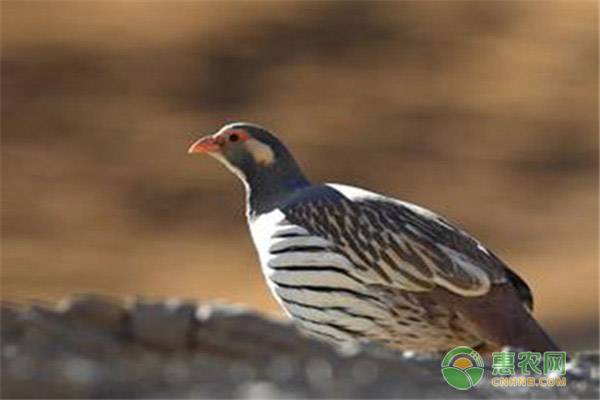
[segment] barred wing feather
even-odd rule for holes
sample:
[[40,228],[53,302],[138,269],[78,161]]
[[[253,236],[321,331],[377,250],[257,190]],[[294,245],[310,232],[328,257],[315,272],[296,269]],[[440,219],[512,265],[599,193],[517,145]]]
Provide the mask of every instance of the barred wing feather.
[[[507,282],[506,267],[500,260],[478,242],[439,216],[423,208],[360,189],[342,185],[330,184],[318,188],[307,196],[291,203],[282,210],[288,223],[293,227],[300,227],[308,232],[317,248],[325,246],[333,250],[335,254],[342,256],[355,267],[347,269],[363,282],[416,292],[428,291],[439,285],[454,293],[468,297],[485,295],[493,284]],[[272,247],[276,248],[279,243],[275,242]],[[305,258],[303,264],[311,262]],[[301,242],[306,246],[308,241]]]

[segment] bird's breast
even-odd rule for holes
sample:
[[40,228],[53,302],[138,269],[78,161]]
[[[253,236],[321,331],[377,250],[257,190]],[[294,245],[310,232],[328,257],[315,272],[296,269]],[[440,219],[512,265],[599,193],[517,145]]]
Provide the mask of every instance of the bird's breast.
[[249,221],[250,230],[259,256],[263,273],[272,292],[284,310],[304,328],[315,334],[338,340],[352,340],[366,332],[384,335],[384,329],[377,321],[389,318],[387,306],[372,294],[372,290],[355,266],[347,257],[337,251],[334,244],[329,239],[310,233],[307,229],[289,222],[279,209],[258,217]]

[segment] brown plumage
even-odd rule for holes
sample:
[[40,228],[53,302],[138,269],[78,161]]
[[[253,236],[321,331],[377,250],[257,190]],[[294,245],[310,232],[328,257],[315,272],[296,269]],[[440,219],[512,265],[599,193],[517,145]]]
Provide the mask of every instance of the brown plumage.
[[438,288],[428,293],[428,297],[435,299],[435,301],[446,305],[456,316],[461,325],[479,339],[482,347],[489,351],[497,351],[508,345],[530,351],[542,352],[559,350],[558,347],[544,331],[535,320],[528,309],[524,306],[512,283],[494,284],[485,296],[466,298],[452,293],[444,289]]

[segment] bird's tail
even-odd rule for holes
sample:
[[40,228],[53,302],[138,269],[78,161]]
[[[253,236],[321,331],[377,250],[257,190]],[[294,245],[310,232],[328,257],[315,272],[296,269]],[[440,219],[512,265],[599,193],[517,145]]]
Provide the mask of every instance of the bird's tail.
[[467,298],[439,290],[434,291],[440,301],[449,305],[461,318],[464,324],[486,344],[486,348],[500,349],[505,346],[517,347],[527,351],[543,352],[548,351],[558,351],[559,347],[554,342],[535,320],[518,295],[512,284],[495,285],[486,296]]
[[548,351],[557,351],[561,350],[527,310],[523,308],[518,319],[519,329],[514,330],[508,344],[512,346],[522,348],[529,351],[543,352]]

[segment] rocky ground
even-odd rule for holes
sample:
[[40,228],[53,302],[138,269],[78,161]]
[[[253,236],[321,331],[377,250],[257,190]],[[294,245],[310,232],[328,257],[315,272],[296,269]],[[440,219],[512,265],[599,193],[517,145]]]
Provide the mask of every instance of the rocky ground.
[[56,305],[2,303],[2,398],[346,398],[598,398],[598,352],[576,354],[568,368],[567,389],[496,389],[485,379],[475,389],[463,392],[451,388],[441,378],[438,358],[414,357],[383,349],[352,347],[337,349],[329,345],[303,336],[291,325],[233,306],[202,304],[179,300],[151,301],[139,299],[127,301],[88,295],[70,298]]

